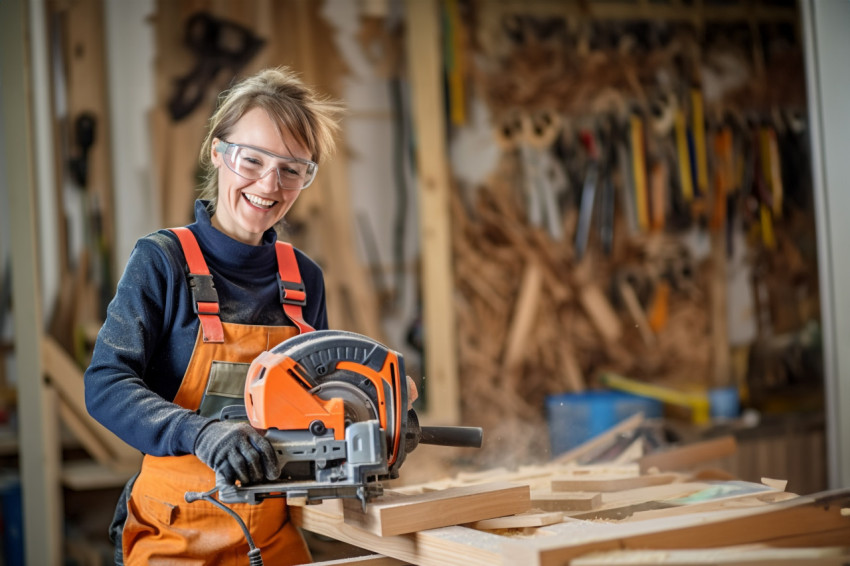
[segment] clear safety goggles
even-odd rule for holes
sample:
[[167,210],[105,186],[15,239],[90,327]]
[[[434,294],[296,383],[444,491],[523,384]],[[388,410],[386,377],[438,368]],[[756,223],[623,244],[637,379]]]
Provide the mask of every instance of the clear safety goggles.
[[259,148],[247,145],[231,143],[220,140],[216,146],[216,150],[221,154],[225,163],[230,170],[242,177],[249,180],[258,180],[264,178],[272,171],[276,172],[279,187],[288,190],[300,190],[308,187],[314,179],[318,168],[317,164],[313,161],[278,155]]

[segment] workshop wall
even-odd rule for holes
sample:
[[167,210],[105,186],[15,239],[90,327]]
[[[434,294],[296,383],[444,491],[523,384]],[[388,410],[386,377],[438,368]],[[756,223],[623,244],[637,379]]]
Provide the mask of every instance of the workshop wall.
[[[549,455],[543,400],[550,395],[599,387],[611,373],[701,396],[717,388],[735,387],[744,407],[769,412],[822,411],[822,379],[814,209],[809,166],[804,69],[798,14],[794,2],[759,5],[761,11],[736,11],[740,6],[703,3],[700,10],[662,2],[647,4],[498,3],[448,2],[446,16],[451,39],[447,41],[447,91],[455,150],[466,154],[455,160],[458,186],[453,218],[458,320],[464,415],[502,438],[500,459],[513,446],[522,461],[532,454]],[[492,165],[489,172],[468,155],[472,143],[488,147],[479,153]]]

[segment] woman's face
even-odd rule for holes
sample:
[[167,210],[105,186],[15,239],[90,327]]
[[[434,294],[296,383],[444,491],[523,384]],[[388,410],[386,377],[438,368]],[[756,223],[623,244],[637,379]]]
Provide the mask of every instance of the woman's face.
[[[218,172],[218,198],[215,213],[212,219],[213,226],[233,238],[246,244],[259,245],[264,232],[281,220],[302,191],[281,188],[278,183],[278,177],[274,171],[257,180],[246,179],[232,171],[224,162],[224,156],[217,151],[218,140],[214,140],[212,150],[212,161]],[[263,108],[252,108],[237,122],[225,141],[229,143],[249,145],[280,156],[310,159],[310,153],[295,141],[286,130],[283,136],[279,135],[274,123]]]

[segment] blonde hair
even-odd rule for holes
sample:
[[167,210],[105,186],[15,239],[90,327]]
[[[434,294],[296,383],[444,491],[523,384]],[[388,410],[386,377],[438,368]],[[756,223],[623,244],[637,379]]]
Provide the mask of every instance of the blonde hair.
[[200,198],[210,201],[210,212],[214,213],[217,202],[218,184],[218,172],[212,163],[211,152],[213,139],[227,139],[235,124],[249,111],[255,108],[263,108],[275,123],[279,133],[288,132],[296,141],[310,152],[311,159],[318,164],[335,150],[335,137],[339,130],[339,118],[343,109],[340,104],[320,95],[310,87],[304,84],[293,71],[286,67],[265,69],[240,81],[220,95],[216,109],[209,121],[209,130],[200,150],[199,163],[204,180],[200,190]]

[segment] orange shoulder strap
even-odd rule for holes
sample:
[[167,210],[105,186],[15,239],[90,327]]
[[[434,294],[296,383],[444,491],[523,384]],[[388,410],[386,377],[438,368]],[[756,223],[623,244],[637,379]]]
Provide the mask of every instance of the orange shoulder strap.
[[194,312],[198,315],[202,329],[204,342],[213,343],[224,343],[224,335],[221,321],[219,315],[219,303],[213,280],[196,239],[188,228],[181,227],[170,229],[177,235],[185,256],[189,270],[188,279],[193,299]]
[[299,330],[299,334],[315,330],[303,318],[302,307],[306,305],[306,291],[300,275],[294,250],[292,245],[286,242],[276,241],[276,248],[278,267],[278,282],[280,289],[280,298],[285,314]]

